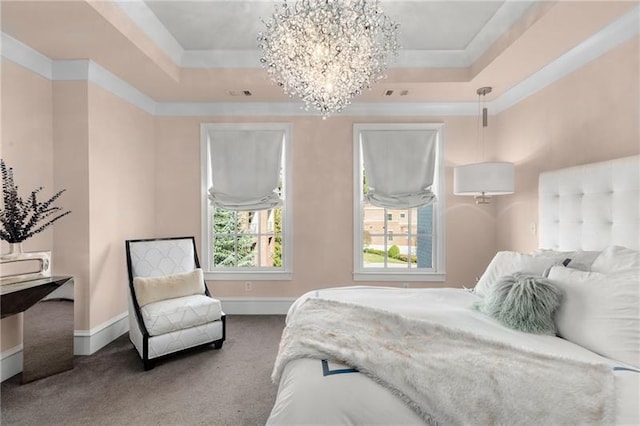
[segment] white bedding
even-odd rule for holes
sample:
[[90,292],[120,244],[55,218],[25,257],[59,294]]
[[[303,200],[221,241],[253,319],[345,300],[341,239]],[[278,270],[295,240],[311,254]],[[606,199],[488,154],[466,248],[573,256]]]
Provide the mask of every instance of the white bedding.
[[[353,372],[346,366],[309,359],[301,359],[289,363],[284,370],[275,404],[267,423],[274,424],[421,424],[422,420],[415,412],[389,391],[360,373]],[[526,349],[589,362],[603,362],[615,367],[629,367],[605,358],[563,339],[551,336],[528,334],[506,328],[490,318],[472,309],[471,304],[480,297],[463,289],[409,289],[370,287],[340,287],[309,292],[298,299],[290,309],[289,315],[307,298],[318,298],[356,303],[393,312],[410,317],[428,320],[475,333],[492,340],[502,341]],[[632,425],[640,424],[640,413],[638,407],[640,383],[640,373],[626,370],[615,370],[616,388],[617,424]]]

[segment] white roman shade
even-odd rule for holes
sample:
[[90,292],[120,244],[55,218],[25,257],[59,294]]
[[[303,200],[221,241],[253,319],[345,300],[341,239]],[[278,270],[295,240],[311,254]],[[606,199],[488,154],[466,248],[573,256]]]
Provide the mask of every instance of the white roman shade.
[[405,209],[423,206],[435,202],[436,198],[431,189],[434,180],[437,134],[437,130],[424,129],[426,130],[363,130],[360,135],[366,181],[368,189],[365,195],[365,200],[378,207]]
[[278,192],[284,136],[284,130],[210,130],[209,134],[211,174],[212,185],[209,189],[209,198],[213,205],[229,210],[244,211],[253,211],[273,208],[283,203]]

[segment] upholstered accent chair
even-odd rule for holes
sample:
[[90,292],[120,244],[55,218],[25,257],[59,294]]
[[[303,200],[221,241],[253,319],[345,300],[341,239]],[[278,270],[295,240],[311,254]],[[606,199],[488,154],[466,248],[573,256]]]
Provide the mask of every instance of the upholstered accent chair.
[[178,237],[173,238],[127,240],[125,244],[129,281],[129,337],[141,357],[145,370],[153,369],[156,359],[192,348],[212,344],[217,349],[221,348],[226,336],[225,317],[219,300],[212,298],[205,284],[196,251],[194,237]]

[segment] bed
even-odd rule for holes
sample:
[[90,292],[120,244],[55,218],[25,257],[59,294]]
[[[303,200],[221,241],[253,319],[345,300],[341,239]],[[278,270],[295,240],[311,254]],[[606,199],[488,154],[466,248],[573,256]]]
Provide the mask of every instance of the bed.
[[[638,303],[640,212],[640,157],[636,156],[542,173],[539,179],[539,250],[532,253],[499,252],[481,278],[475,290],[457,289],[409,289],[361,286],[320,289],[302,295],[290,308],[273,376],[280,387],[267,425],[332,424],[545,424],[553,423],[640,424],[640,339]],[[555,333],[541,334],[513,330],[475,306],[488,303],[496,281],[522,269],[545,277],[562,295],[552,317]]]

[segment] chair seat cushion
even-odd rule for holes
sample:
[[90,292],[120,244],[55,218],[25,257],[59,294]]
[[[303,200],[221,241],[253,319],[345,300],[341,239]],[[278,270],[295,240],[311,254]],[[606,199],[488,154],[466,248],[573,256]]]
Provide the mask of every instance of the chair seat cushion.
[[221,319],[222,313],[220,301],[204,295],[193,295],[182,297],[164,300],[148,304],[141,308],[142,317],[150,336],[155,336],[189,328]]

